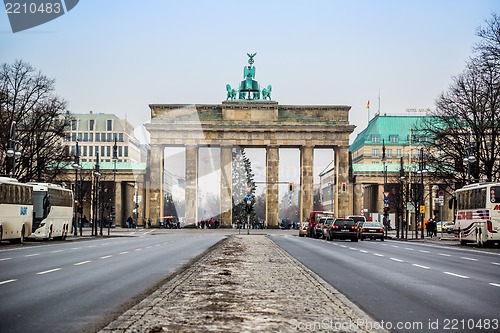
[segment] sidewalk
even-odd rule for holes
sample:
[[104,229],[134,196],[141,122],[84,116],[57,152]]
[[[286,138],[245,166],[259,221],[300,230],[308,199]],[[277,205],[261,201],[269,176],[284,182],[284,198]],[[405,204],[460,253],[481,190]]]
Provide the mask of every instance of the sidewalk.
[[104,328],[101,333],[162,332],[293,332],[299,331],[332,332],[384,332],[376,322],[320,278],[282,250],[263,234],[256,235],[233,235],[224,240],[206,255],[173,278],[159,289]]

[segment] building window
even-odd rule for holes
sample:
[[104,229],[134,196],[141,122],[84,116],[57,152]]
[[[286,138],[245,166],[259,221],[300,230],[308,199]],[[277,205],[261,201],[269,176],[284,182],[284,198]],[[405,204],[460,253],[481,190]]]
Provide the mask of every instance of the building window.
[[70,142],[71,140],[71,134],[70,133],[66,133],[66,142]]
[[78,120],[75,119],[71,120],[71,129],[74,131],[78,130],[77,129],[77,121]]
[[377,135],[373,135],[372,138],[372,142],[375,143],[379,143],[380,141],[380,137]]
[[402,157],[402,149],[397,149],[396,151],[396,155],[398,158]]
[[393,157],[392,154],[392,149],[387,149],[387,156],[388,158],[392,158]]
[[390,142],[393,143],[398,143],[398,136],[393,135],[395,136],[390,136]]
[[106,130],[108,131],[112,131],[113,129],[113,121],[111,120],[107,120],[106,123]]
[[101,133],[101,142],[106,142],[106,133]]
[[372,157],[380,157],[380,153],[379,149],[372,149]]
[[128,157],[128,146],[125,146],[124,149],[124,157]]
[[111,150],[111,148],[112,147],[108,146],[106,148],[106,156],[109,156],[107,157],[111,156],[111,152],[110,154]]
[[101,155],[102,157],[105,156],[105,146],[101,146]]
[[107,141],[109,142],[113,142],[113,133],[108,133],[107,136]]
[[96,142],[100,142],[100,133],[95,133],[95,140]]
[[124,156],[123,155],[122,147],[123,148],[122,146],[118,146],[118,156],[120,157]]
[[89,121],[89,129],[90,131],[94,131],[95,121],[96,120],[92,119],[90,120]]
[[76,133],[72,133],[71,136],[71,141],[76,142],[77,141],[76,138]]
[[118,136],[118,141],[120,142],[124,142],[124,137],[123,133],[119,133]]
[[84,142],[88,142],[88,133],[84,133],[83,136],[83,140]]
[[89,142],[93,142],[93,133],[89,133]]
[[87,156],[87,146],[83,146],[82,148],[83,148],[82,156]]
[[88,155],[90,156],[93,156],[93,146],[89,146],[88,150],[89,149]]

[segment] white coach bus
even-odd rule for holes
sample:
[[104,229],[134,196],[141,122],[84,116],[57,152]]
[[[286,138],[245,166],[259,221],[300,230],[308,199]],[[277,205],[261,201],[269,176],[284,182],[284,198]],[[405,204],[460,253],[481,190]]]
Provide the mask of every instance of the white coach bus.
[[33,187],[33,225],[31,238],[40,239],[66,239],[72,225],[73,211],[73,195],[71,190],[65,189],[59,185],[44,183],[27,183]]
[[7,240],[14,242],[23,243],[25,238],[29,236],[32,232],[33,210],[33,205],[32,186],[26,184],[20,183],[15,179],[11,178],[0,177],[0,240]]
[[482,246],[488,243],[500,242],[500,183],[478,183],[465,186],[455,192],[457,203],[457,209],[455,231],[458,232],[461,245],[470,242],[476,242],[478,246]]

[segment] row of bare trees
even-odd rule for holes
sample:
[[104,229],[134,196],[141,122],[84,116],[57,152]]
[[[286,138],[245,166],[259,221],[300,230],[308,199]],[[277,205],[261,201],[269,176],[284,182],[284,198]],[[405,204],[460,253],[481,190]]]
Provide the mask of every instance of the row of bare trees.
[[[423,154],[428,167],[432,169],[430,174],[446,184],[451,189],[459,188],[465,184],[475,181],[500,181],[500,16],[493,14],[491,19],[486,21],[485,25],[477,30],[479,41],[473,48],[473,53],[462,73],[454,78],[448,90],[442,93],[436,100],[436,109],[421,123],[415,129],[420,138],[424,138],[424,144],[429,149]],[[474,158],[467,159],[470,155]]]
[[[68,157],[64,147],[64,134],[68,130],[70,114],[66,111],[67,102],[55,94],[54,80],[47,77],[27,63],[19,60],[11,64],[2,64],[0,68],[0,175],[12,175],[22,181],[51,181],[57,176],[68,161]],[[6,154],[9,149],[19,153],[11,158]]]

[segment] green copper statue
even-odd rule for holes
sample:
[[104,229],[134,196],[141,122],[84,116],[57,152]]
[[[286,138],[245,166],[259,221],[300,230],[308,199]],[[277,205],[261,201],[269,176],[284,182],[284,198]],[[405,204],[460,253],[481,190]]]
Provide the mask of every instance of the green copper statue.
[[[247,53],[249,65],[244,67],[244,71],[243,76],[244,80],[240,82],[238,90],[238,99],[261,100],[261,95],[260,84],[255,79],[255,75],[256,69],[253,65],[255,57],[257,53],[252,53],[254,54]],[[226,86],[227,96],[226,100],[232,100],[236,99],[236,92],[228,83]],[[269,84],[267,87],[262,90],[262,99],[266,100],[267,99],[271,100],[271,92],[272,88]]]

